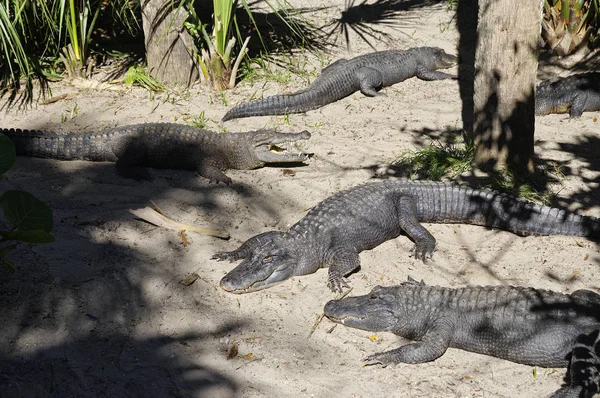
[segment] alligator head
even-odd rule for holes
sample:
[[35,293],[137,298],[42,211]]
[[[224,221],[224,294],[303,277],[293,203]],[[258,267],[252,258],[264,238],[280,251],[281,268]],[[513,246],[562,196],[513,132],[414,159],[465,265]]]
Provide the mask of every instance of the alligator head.
[[220,283],[221,288],[229,292],[237,294],[247,293],[265,289],[282,282],[297,274],[300,263],[297,256],[290,249],[278,244],[278,239],[267,243],[254,250],[251,256],[247,257],[235,268],[223,277]]
[[430,70],[441,69],[446,69],[456,65],[458,60],[456,56],[446,53],[443,49],[436,47],[424,47],[416,49],[422,53],[422,61]]
[[361,296],[351,297],[347,297],[337,300],[332,300],[327,303],[324,308],[324,315],[334,322],[340,323],[346,326],[369,331],[391,331],[398,321],[397,320],[396,308],[398,299],[394,293],[395,287],[386,287],[376,286],[369,294]]
[[300,140],[308,140],[312,135],[307,131],[303,131],[299,133],[282,133],[269,130],[260,130],[243,134],[248,143],[246,150],[249,152],[247,156],[237,156],[235,162],[243,162],[243,164],[236,164],[237,168],[250,169],[264,166],[265,164],[280,163],[301,163],[306,161],[313,154],[300,151],[295,151],[291,148]]

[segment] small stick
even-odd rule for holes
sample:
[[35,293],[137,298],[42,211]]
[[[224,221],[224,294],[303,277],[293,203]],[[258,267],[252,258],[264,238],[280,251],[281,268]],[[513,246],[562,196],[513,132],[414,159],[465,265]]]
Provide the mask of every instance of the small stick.
[[[312,335],[316,330],[316,329],[324,317],[324,313],[321,313],[321,314],[317,316],[316,320],[308,336],[309,339]],[[352,288],[351,288],[348,290],[340,296],[337,300],[341,299],[348,295],[352,290]]]

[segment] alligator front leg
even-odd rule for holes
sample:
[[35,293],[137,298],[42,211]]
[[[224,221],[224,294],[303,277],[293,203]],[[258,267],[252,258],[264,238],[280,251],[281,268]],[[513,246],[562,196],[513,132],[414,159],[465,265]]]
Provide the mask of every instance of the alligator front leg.
[[360,263],[359,256],[355,249],[344,247],[338,247],[331,251],[329,258],[326,262],[330,264],[328,275],[328,286],[331,291],[335,293],[337,292],[341,293],[344,287],[349,288],[350,287],[344,279],[343,277],[359,267]]
[[227,260],[231,262],[247,258],[252,255],[257,248],[274,239],[284,234],[279,231],[268,231],[255,236],[246,241],[236,250],[228,252],[219,252],[214,254],[211,259],[222,261]]
[[204,159],[204,161],[198,166],[197,171],[199,175],[208,179],[212,182],[213,181],[217,183],[222,182],[227,185],[231,185],[232,179],[223,173],[222,168],[215,162],[210,161],[210,159]]
[[420,224],[417,218],[417,209],[416,202],[410,197],[402,196],[396,205],[398,221],[401,228],[415,243],[414,251],[416,259],[422,259],[424,262],[427,258],[431,258],[435,249],[436,241],[429,231]]
[[376,69],[369,67],[365,67],[356,71],[356,78],[358,81],[360,86],[360,90],[365,96],[372,97],[382,95],[377,92],[383,87],[383,76],[381,72]]
[[437,80],[452,79],[456,79],[459,77],[444,72],[435,70],[433,71],[426,68],[422,66],[418,66],[416,75],[418,79],[429,81]]
[[405,363],[412,364],[423,363],[432,361],[440,357],[445,353],[449,346],[454,333],[454,323],[446,318],[443,317],[436,320],[420,342],[405,345],[396,349],[371,355],[364,359],[367,365],[381,364],[385,367],[391,364]]

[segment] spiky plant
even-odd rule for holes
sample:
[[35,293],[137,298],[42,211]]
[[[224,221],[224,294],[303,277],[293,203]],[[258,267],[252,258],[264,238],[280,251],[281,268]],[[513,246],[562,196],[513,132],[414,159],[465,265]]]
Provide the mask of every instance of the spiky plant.
[[564,56],[569,55],[578,50],[586,50],[589,44],[595,42],[600,35],[600,0],[546,0],[544,4],[544,15],[542,25],[542,35],[548,45],[557,55]]

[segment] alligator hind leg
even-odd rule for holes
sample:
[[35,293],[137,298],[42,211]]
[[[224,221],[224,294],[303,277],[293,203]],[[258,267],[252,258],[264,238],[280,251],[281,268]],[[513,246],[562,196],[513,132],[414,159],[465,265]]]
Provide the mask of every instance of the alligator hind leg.
[[420,224],[417,218],[417,209],[415,201],[410,196],[402,196],[397,203],[397,212],[398,222],[401,228],[415,243],[414,251],[416,259],[422,259],[424,262],[427,258],[431,258],[435,250],[436,240],[427,229]]
[[568,384],[557,391],[550,397],[555,398],[586,397],[594,396],[600,392],[600,349],[599,330],[595,330],[588,334],[583,334],[578,337],[572,351],[567,377]]
[[448,348],[452,339],[454,332],[454,323],[445,318],[439,318],[433,324],[423,337],[420,342],[405,345],[393,350],[388,351],[371,355],[364,359],[367,365],[381,364],[385,367],[391,364],[405,363],[412,364],[423,363],[432,361],[442,356]]
[[368,67],[364,67],[356,71],[356,77],[360,85],[360,90],[365,96],[372,97],[380,95],[384,95],[377,92],[383,87],[383,76],[381,72],[373,68]]
[[586,104],[588,100],[588,95],[585,93],[579,93],[574,96],[571,101],[571,105],[569,113],[571,118],[577,117],[581,117],[584,111]]
[[269,231],[253,237],[244,242],[238,249],[228,252],[219,252],[214,254],[211,259],[222,261],[227,260],[231,262],[243,259],[253,254],[255,249],[276,238],[284,234],[278,231]]
[[325,262],[330,263],[328,275],[328,286],[331,291],[335,293],[337,292],[341,293],[344,287],[349,288],[349,286],[343,277],[359,267],[360,263],[359,256],[355,249],[344,247],[338,247],[332,251],[327,261]]

